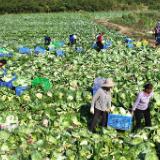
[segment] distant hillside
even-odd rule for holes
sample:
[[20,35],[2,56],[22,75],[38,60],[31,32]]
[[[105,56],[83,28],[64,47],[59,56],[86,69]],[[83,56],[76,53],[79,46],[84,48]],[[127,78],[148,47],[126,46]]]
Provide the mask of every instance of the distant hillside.
[[0,14],[11,13],[27,13],[52,12],[71,11],[77,11],[81,10],[86,11],[101,11],[130,10],[142,9],[145,6],[149,6],[150,9],[159,9],[160,7],[160,0],[112,0],[0,0]]

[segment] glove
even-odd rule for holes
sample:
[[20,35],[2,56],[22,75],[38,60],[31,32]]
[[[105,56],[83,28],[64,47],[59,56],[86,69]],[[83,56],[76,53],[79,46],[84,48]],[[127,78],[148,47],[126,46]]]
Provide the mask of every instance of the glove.
[[90,113],[94,114],[94,107],[91,107],[90,109]]

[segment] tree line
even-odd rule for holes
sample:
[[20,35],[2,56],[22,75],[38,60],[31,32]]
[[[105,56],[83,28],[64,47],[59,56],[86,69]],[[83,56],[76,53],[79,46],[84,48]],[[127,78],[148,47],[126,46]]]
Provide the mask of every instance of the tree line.
[[148,6],[152,9],[159,9],[160,4],[160,0],[112,0],[0,0],[0,14],[11,13],[40,13],[59,12],[78,11],[80,10],[93,12],[94,11],[106,11],[131,10],[135,10],[140,8],[143,6]]

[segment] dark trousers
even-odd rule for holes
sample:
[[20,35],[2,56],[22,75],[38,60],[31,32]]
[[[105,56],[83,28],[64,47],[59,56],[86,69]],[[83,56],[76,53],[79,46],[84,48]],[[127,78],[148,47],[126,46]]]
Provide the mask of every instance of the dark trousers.
[[94,109],[94,118],[93,119],[89,130],[92,132],[93,132],[95,127],[98,122],[98,120],[100,116],[101,114],[102,116],[102,127],[106,127],[107,125],[107,115],[108,115],[106,111],[102,111],[95,108]]
[[70,46],[72,47],[74,43],[74,41],[70,41]]
[[98,41],[97,42],[98,51],[99,53],[102,48],[103,50],[103,46],[102,42]]
[[45,45],[50,45],[50,38],[46,36],[45,39]]
[[158,33],[155,33],[155,40],[158,35]]
[[136,129],[140,129],[141,128],[141,124],[142,114],[144,115],[145,121],[145,126],[150,127],[148,126],[152,126],[151,123],[150,113],[149,106],[146,110],[142,110],[136,109],[135,115],[136,117]]

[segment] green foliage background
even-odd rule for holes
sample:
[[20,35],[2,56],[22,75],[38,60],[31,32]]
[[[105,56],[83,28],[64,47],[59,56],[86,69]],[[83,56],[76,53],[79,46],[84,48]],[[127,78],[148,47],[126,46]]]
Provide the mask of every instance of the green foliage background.
[[26,13],[51,12],[70,11],[76,11],[80,10],[89,11],[102,11],[121,10],[129,10],[142,9],[143,6],[149,6],[150,9],[159,9],[160,4],[160,0],[126,0],[103,0],[99,1],[95,0],[0,0],[0,12],[1,14],[8,13]]

